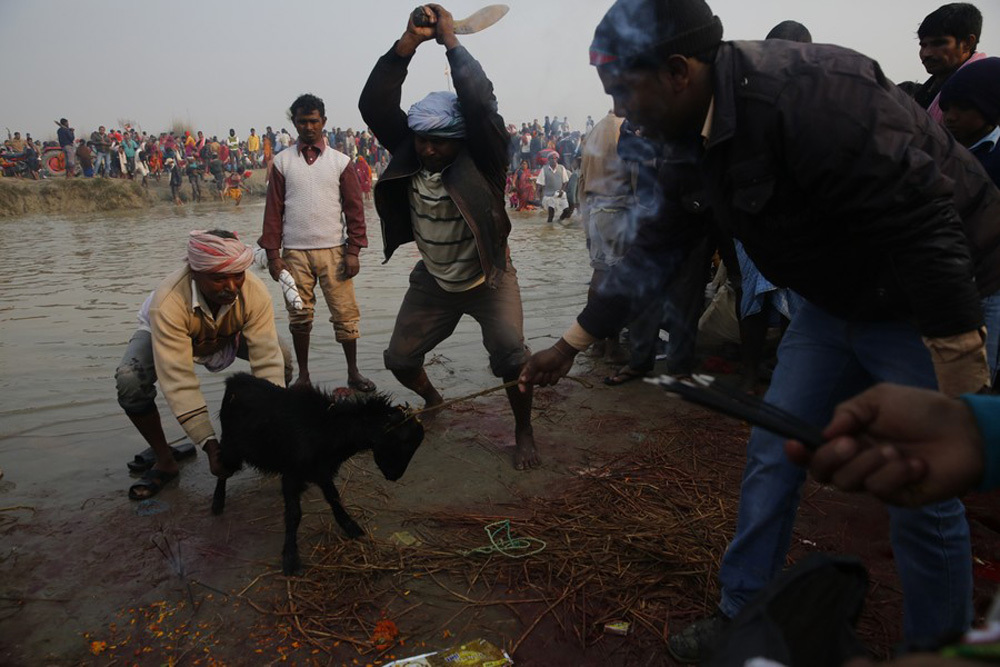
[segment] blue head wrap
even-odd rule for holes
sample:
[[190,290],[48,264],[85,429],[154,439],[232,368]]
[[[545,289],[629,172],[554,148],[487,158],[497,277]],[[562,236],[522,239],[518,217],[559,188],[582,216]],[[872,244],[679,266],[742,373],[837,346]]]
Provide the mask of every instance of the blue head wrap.
[[456,139],[466,138],[465,123],[457,95],[451,92],[440,91],[428,94],[425,98],[411,106],[407,115],[408,126],[415,132],[441,138]]

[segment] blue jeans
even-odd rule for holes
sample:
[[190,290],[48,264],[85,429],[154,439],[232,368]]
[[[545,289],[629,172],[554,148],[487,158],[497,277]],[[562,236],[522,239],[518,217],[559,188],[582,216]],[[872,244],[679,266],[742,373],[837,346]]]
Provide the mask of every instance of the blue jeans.
[[[108,152],[102,152],[98,151],[96,154],[96,159],[94,167],[95,174],[100,174],[105,177],[109,177],[111,169],[110,162],[110,156]],[[103,164],[103,173],[101,170]]]
[[981,302],[987,334],[986,343],[987,359],[990,369],[991,379],[996,376],[1000,352],[1000,292],[984,298]]
[[[778,351],[778,364],[765,400],[817,425],[827,425],[836,404],[881,380],[918,387],[937,388],[931,358],[914,326],[906,323],[848,323],[804,301],[784,336]],[[907,640],[935,637],[969,628],[972,618],[972,562],[969,531],[961,501],[954,499],[916,509],[889,508],[890,538],[904,595],[904,632]],[[736,533],[722,561],[720,580],[722,587],[721,611],[732,618],[785,564],[805,471],[788,461],[783,450],[784,438],[755,427],[750,436],[742,485]]]

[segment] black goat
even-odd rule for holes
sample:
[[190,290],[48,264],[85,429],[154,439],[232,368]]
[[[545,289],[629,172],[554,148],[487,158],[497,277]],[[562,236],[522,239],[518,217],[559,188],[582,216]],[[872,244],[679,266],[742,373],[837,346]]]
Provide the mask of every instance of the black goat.
[[[353,539],[365,533],[342,506],[333,479],[342,463],[359,452],[372,449],[376,464],[388,480],[395,481],[403,475],[425,432],[418,420],[407,416],[404,408],[392,405],[387,395],[381,393],[340,399],[315,389],[285,389],[243,372],[228,377],[220,415],[222,434],[220,442],[221,462],[228,471],[236,472],[245,462],[261,472],[281,474],[285,510],[285,538],[282,553],[282,564],[285,575],[300,574],[302,568],[297,546],[297,531],[302,517],[300,496],[310,481],[321,488],[339,526]],[[226,480],[219,478],[211,507],[214,514],[221,514],[224,508]]]

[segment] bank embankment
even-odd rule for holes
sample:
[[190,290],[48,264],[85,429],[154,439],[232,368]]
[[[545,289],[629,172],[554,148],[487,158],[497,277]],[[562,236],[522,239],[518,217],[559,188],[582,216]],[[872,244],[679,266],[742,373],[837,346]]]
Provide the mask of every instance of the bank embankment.
[[159,200],[156,193],[136,182],[118,179],[50,179],[38,181],[20,180],[5,178],[0,180],[0,219],[35,214],[65,214],[85,212],[111,211],[148,208]]

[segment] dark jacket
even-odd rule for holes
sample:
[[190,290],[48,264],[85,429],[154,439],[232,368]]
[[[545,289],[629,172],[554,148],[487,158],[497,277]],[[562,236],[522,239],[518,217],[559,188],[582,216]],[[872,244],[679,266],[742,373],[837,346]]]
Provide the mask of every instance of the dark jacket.
[[971,151],[976,158],[980,161],[987,173],[996,185],[1000,186],[1000,150],[996,145],[991,142],[984,142]]
[[833,315],[852,321],[913,320],[925,337],[943,337],[973,330],[982,324],[979,299],[1000,289],[1000,195],[974,157],[883,75],[877,63],[843,47],[775,41],[722,43],[713,67],[714,113],[710,136],[704,147],[697,137],[684,158],[675,146],[662,179],[667,190],[660,219],[641,228],[637,241],[613,273],[606,289],[590,302],[578,321],[589,333],[601,337],[627,318],[630,304],[622,295],[652,294],[671,277],[678,257],[703,233],[707,221],[741,241],[763,275],[778,286],[790,287]]
[[73,129],[65,126],[60,126],[57,131],[57,137],[61,148],[75,144],[75,133]]
[[[498,113],[492,85],[480,65],[463,46],[446,51],[452,75],[466,124],[466,136],[463,147],[453,163],[443,170],[441,181],[475,236],[486,284],[493,289],[497,286],[507,266],[507,240],[511,227],[503,199],[506,176],[509,137],[502,118]],[[381,144],[389,148],[392,158],[374,189],[375,206],[380,217],[386,262],[400,245],[413,241],[408,190],[411,178],[421,167],[406,116],[400,107],[401,89],[410,59],[397,56],[395,46],[378,60],[361,94],[359,106],[363,118]]]

